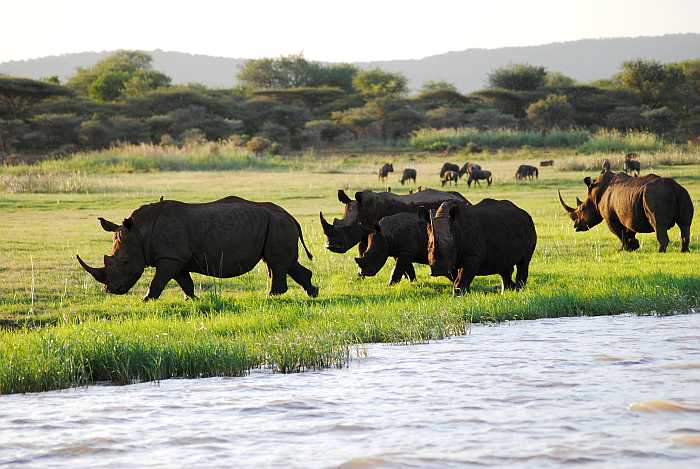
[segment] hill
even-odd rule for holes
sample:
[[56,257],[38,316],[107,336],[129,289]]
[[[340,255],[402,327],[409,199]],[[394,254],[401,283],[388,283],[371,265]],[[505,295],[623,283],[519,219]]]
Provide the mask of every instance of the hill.
[[[689,59],[700,58],[700,34],[690,33],[650,37],[590,39],[534,46],[498,48],[494,49],[470,49],[426,57],[421,59],[366,62],[358,63],[360,67],[379,67],[387,70],[402,72],[408,77],[412,88],[418,88],[425,80],[444,80],[454,83],[462,91],[467,92],[482,88],[485,84],[488,73],[495,68],[510,63],[527,63],[544,66],[550,70],[561,72],[581,82],[611,77],[623,61],[636,58],[655,59],[665,63]],[[197,82],[214,87],[229,87],[234,84],[236,71],[245,59],[229,58],[156,50],[151,52],[154,59],[154,67],[171,76],[175,83]],[[78,66],[90,66],[105,56],[110,52],[86,52],[19,61],[0,63],[0,74],[39,78],[57,74],[62,80],[70,76]]]

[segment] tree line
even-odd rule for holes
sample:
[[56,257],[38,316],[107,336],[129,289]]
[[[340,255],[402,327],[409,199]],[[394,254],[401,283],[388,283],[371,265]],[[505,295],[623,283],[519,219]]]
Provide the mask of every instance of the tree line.
[[513,64],[492,71],[483,90],[462,95],[453,84],[442,81],[427,81],[420,90],[410,93],[406,76],[378,69],[362,70],[351,64],[321,64],[297,55],[249,60],[237,72],[238,86],[230,89],[214,89],[195,84],[173,86],[170,77],[152,68],[152,56],[139,51],[119,51],[90,67],[77,69],[75,75],[62,84],[55,76],[38,81],[0,75],[0,154],[25,153],[52,155],[106,147],[117,142],[178,144],[190,141],[237,138],[244,142],[254,138],[262,152],[269,147],[294,149],[376,140],[391,144],[421,128],[534,129],[544,132],[557,128],[647,130],[679,142],[700,136],[700,60],[664,64],[646,59],[624,62],[617,74],[609,79],[582,84],[560,73],[529,64]]

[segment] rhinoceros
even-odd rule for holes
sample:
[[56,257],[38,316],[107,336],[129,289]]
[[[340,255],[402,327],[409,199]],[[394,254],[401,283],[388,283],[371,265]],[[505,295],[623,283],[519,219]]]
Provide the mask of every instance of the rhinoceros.
[[[530,215],[508,200],[484,199],[474,206],[454,201],[445,202],[435,211],[419,210],[420,217],[428,222],[428,259],[432,276],[445,276],[454,279],[454,294],[459,295],[468,292],[475,276],[499,274],[502,279],[502,289],[520,289],[526,285],[529,272],[529,264],[535,250],[537,239],[535,227]],[[516,279],[513,283],[512,276],[515,265],[517,268]]]
[[155,267],[156,271],[144,300],[157,299],[169,281],[174,278],[187,297],[195,298],[191,272],[221,278],[236,277],[249,271],[262,259],[267,264],[270,281],[270,296],[287,292],[287,275],[304,288],[309,296],[316,297],[319,289],[311,283],[312,272],[298,262],[298,243],[300,239],[308,258],[313,259],[305,244],[299,223],[284,209],[272,203],[261,203],[230,196],[213,202],[192,204],[168,200],[141,206],[119,225],[99,217],[100,224],[105,231],[114,232],[112,254],[104,257],[104,267],[90,267],[77,255],[79,264],[99,282],[104,284],[106,293],[126,294],[139,279],[147,266]]
[[421,205],[431,208],[436,208],[443,202],[447,200],[458,200],[469,203],[459,192],[447,192],[431,189],[426,189],[407,195],[401,195],[385,192],[373,192],[366,190],[356,193],[354,201],[342,190],[338,190],[338,200],[345,205],[344,215],[342,219],[334,219],[332,224],[326,221],[321,211],[320,214],[320,221],[327,240],[326,246],[331,252],[344,253],[360,242],[359,251],[361,255],[366,248],[367,237],[376,223],[384,217],[402,212],[408,212],[415,213],[416,209]]
[[396,264],[391,276],[389,284],[397,284],[404,276],[411,281],[415,280],[416,276],[412,263],[427,264],[427,250],[428,246],[426,226],[426,222],[422,220],[414,213],[398,213],[381,219],[368,236],[368,245],[361,257],[356,257],[355,260],[359,267],[361,276],[374,276],[380,271],[389,257],[395,258]]
[[587,187],[587,197],[585,201],[577,200],[577,208],[566,205],[559,191],[559,201],[574,222],[575,231],[586,231],[605,220],[609,228],[621,241],[623,250],[633,251],[639,248],[639,242],[635,237],[637,233],[648,233],[655,232],[659,245],[659,252],[665,252],[669,243],[668,230],[676,224],[681,230],[681,252],[689,252],[690,230],[694,212],[692,201],[687,190],[671,178],[663,178],[652,173],[641,177],[633,177],[626,174],[604,171],[594,181],[589,177],[584,178],[584,183]]

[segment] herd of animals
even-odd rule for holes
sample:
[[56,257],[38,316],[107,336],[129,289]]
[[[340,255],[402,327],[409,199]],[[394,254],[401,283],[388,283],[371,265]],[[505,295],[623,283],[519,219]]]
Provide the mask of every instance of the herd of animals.
[[[530,262],[537,243],[536,228],[530,215],[510,201],[487,198],[473,205],[459,192],[420,188],[406,195],[366,190],[356,192],[353,199],[341,189],[337,195],[344,208],[343,217],[329,222],[319,213],[327,249],[334,253],[344,253],[357,245],[360,253],[355,259],[361,276],[375,276],[391,256],[396,261],[389,284],[399,283],[404,277],[411,281],[416,278],[413,263],[429,265],[432,276],[445,277],[451,281],[455,295],[467,293],[475,276],[500,275],[503,290],[519,290],[527,284]],[[277,295],[288,291],[287,275],[300,285],[310,297],[316,297],[320,290],[311,282],[312,272],[298,261],[298,241],[312,260],[297,219],[280,206],[267,202],[255,202],[231,196],[213,202],[192,204],[167,199],[141,206],[120,224],[99,218],[102,229],[113,233],[112,255],[104,256],[104,267],[92,267],[77,256],[78,263],[109,293],[125,294],[135,285],[148,265],[156,269],[144,300],[157,299],[169,281],[174,279],[188,298],[195,298],[191,272],[221,278],[239,276],[253,269],[261,259],[266,263],[270,282],[269,295]],[[673,179],[655,175],[631,176],[626,172],[639,172],[639,162],[633,153],[625,158],[625,172],[614,173],[606,159],[597,178],[584,178],[587,194],[583,201],[576,198],[576,207],[567,206],[559,192],[560,203],[574,223],[575,232],[586,231],[604,221],[619,240],[623,250],[634,251],[640,246],[635,234],[656,232],[660,252],[665,252],[669,243],[668,230],[677,224],[681,234],[681,252],[688,252],[694,208],[688,191]],[[491,185],[492,174],[473,162],[460,166],[445,162],[440,171],[441,186],[453,184],[466,175],[468,184],[485,180]],[[515,179],[538,178],[537,167],[520,165]],[[403,171],[401,183],[416,182],[417,172],[408,168]],[[386,164],[378,172],[383,181],[393,169],[393,164]],[[554,161],[542,161],[539,166],[551,166]]]

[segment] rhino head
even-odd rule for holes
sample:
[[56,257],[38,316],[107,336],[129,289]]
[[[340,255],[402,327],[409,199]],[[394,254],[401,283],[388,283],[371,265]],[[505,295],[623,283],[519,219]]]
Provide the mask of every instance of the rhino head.
[[560,191],[558,191],[560,203],[574,222],[574,228],[576,232],[586,231],[600,223],[603,219],[597,207],[598,193],[600,189],[600,181],[592,181],[590,177],[585,177],[584,182],[589,190],[585,201],[581,201],[577,196],[576,201],[577,207],[573,208],[567,205],[562,198]]
[[458,216],[459,210],[458,202],[453,201],[442,202],[437,211],[433,210],[427,211],[424,206],[419,208],[419,217],[427,223],[428,245],[428,261],[431,271],[431,276],[445,276],[451,279],[456,277],[457,244],[455,238],[455,220]]
[[328,222],[320,211],[320,221],[327,240],[326,246],[329,251],[336,253],[344,253],[362,241],[367,235],[369,231],[360,224],[358,218],[358,202],[349,198],[349,197],[342,189],[338,191],[338,200],[345,205],[345,211],[342,219],[334,219],[332,223]]
[[139,279],[143,273],[146,265],[142,236],[130,218],[125,219],[121,226],[100,217],[99,221],[104,230],[113,233],[113,243],[112,254],[103,258],[104,267],[92,267],[82,260],[78,254],[76,258],[85,271],[92,275],[95,280],[103,284],[105,292],[116,294],[126,294]]
[[358,264],[359,270],[359,275],[364,277],[367,276],[369,277],[374,276],[379,272],[386,262],[389,256],[389,246],[387,240],[381,232],[380,226],[376,224],[375,230],[369,233],[367,247],[360,257],[356,257],[354,261]]

